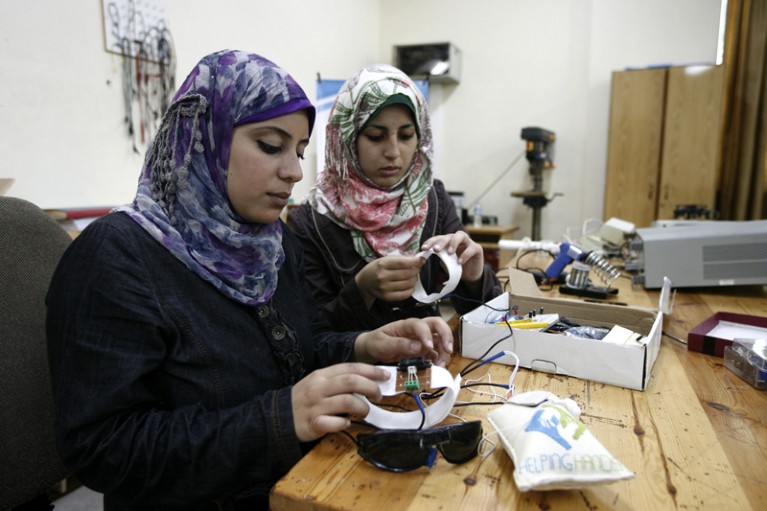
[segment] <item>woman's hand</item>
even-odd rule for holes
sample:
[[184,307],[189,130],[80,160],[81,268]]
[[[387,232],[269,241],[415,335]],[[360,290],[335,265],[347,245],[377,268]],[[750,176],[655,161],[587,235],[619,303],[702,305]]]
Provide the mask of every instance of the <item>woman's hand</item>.
[[451,329],[441,317],[428,317],[423,319],[413,318],[393,322],[372,331],[363,333],[357,337],[354,347],[354,355],[356,360],[366,362],[399,362],[402,358],[423,357],[442,367],[446,366],[453,349],[453,337]]
[[[303,442],[312,441],[328,433],[341,431],[351,424],[350,417],[366,417],[370,406],[354,394],[364,395],[373,403],[382,399],[378,382],[388,380],[389,373],[376,366],[359,362],[353,362],[334,365],[314,371],[299,381],[292,387],[291,394],[295,430],[298,439]],[[423,319],[411,318],[390,323],[373,331],[363,333],[358,336],[354,346],[354,355],[357,361],[382,362],[397,362],[404,358],[423,357],[444,368],[453,349],[453,338],[451,329],[444,320],[438,317],[429,317]]]
[[362,394],[372,402],[378,401],[382,398],[378,382],[389,379],[389,373],[376,366],[360,363],[343,363],[314,371],[299,381],[292,387],[291,396],[296,437],[303,442],[312,441],[328,433],[340,431],[347,428],[351,423],[349,416],[365,417],[369,409],[368,404],[353,394]]
[[456,254],[458,257],[458,262],[462,267],[462,271],[461,280],[467,283],[474,283],[479,282],[483,275],[484,267],[484,256],[482,247],[477,243],[471,239],[467,233],[463,231],[458,231],[452,234],[446,234],[433,237],[424,242],[421,248],[423,250],[432,250],[436,252],[446,251],[447,254]]
[[368,263],[355,277],[355,281],[364,297],[366,305],[370,307],[376,298],[387,302],[404,300],[413,295],[419,278],[419,273],[424,262],[423,258],[411,256],[385,256]]

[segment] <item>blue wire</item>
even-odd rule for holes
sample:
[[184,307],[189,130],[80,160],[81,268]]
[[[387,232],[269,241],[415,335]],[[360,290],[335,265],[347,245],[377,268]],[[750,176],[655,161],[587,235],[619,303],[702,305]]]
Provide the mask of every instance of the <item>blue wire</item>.
[[413,393],[412,395],[415,400],[418,407],[421,412],[422,416],[422,418],[421,423],[417,429],[420,430],[422,429],[425,423],[426,415],[425,409],[422,401],[420,397],[417,393]]
[[496,354],[487,359],[481,361],[474,369],[476,369],[482,366],[483,365],[493,361],[505,355],[507,353],[503,352],[500,352]]

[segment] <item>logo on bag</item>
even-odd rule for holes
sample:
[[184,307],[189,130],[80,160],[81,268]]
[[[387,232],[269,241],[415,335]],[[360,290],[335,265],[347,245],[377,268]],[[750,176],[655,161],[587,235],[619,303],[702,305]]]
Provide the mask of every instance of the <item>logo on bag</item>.
[[577,440],[586,430],[586,426],[581,422],[575,418],[563,407],[556,405],[544,405],[534,414],[529,423],[525,429],[526,432],[539,432],[544,434],[562,446],[564,449],[569,450],[572,446],[570,442],[561,435],[571,423],[577,426],[572,436],[571,440]]

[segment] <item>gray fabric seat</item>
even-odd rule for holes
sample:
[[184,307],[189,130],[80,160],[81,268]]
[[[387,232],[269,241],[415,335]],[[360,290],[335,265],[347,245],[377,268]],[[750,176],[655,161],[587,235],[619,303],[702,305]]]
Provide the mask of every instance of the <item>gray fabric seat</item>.
[[70,236],[52,219],[34,204],[18,198],[0,197],[0,510],[13,508],[45,492],[67,476],[55,443],[53,404],[46,345],[45,320],[46,314],[45,297],[53,271],[71,240]]

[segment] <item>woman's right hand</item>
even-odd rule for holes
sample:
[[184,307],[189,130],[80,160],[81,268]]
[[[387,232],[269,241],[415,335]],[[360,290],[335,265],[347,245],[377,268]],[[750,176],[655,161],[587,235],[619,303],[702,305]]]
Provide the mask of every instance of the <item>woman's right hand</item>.
[[426,259],[413,256],[385,256],[368,263],[355,277],[355,281],[362,294],[368,307],[372,305],[375,299],[391,302],[404,300],[412,296],[419,278],[420,270]]
[[306,442],[318,439],[328,433],[341,431],[351,425],[350,416],[365,417],[369,410],[368,404],[353,394],[362,394],[372,402],[380,401],[382,397],[378,382],[389,379],[389,373],[373,365],[361,363],[342,363],[314,371],[292,386],[291,395],[295,432],[299,441]]

